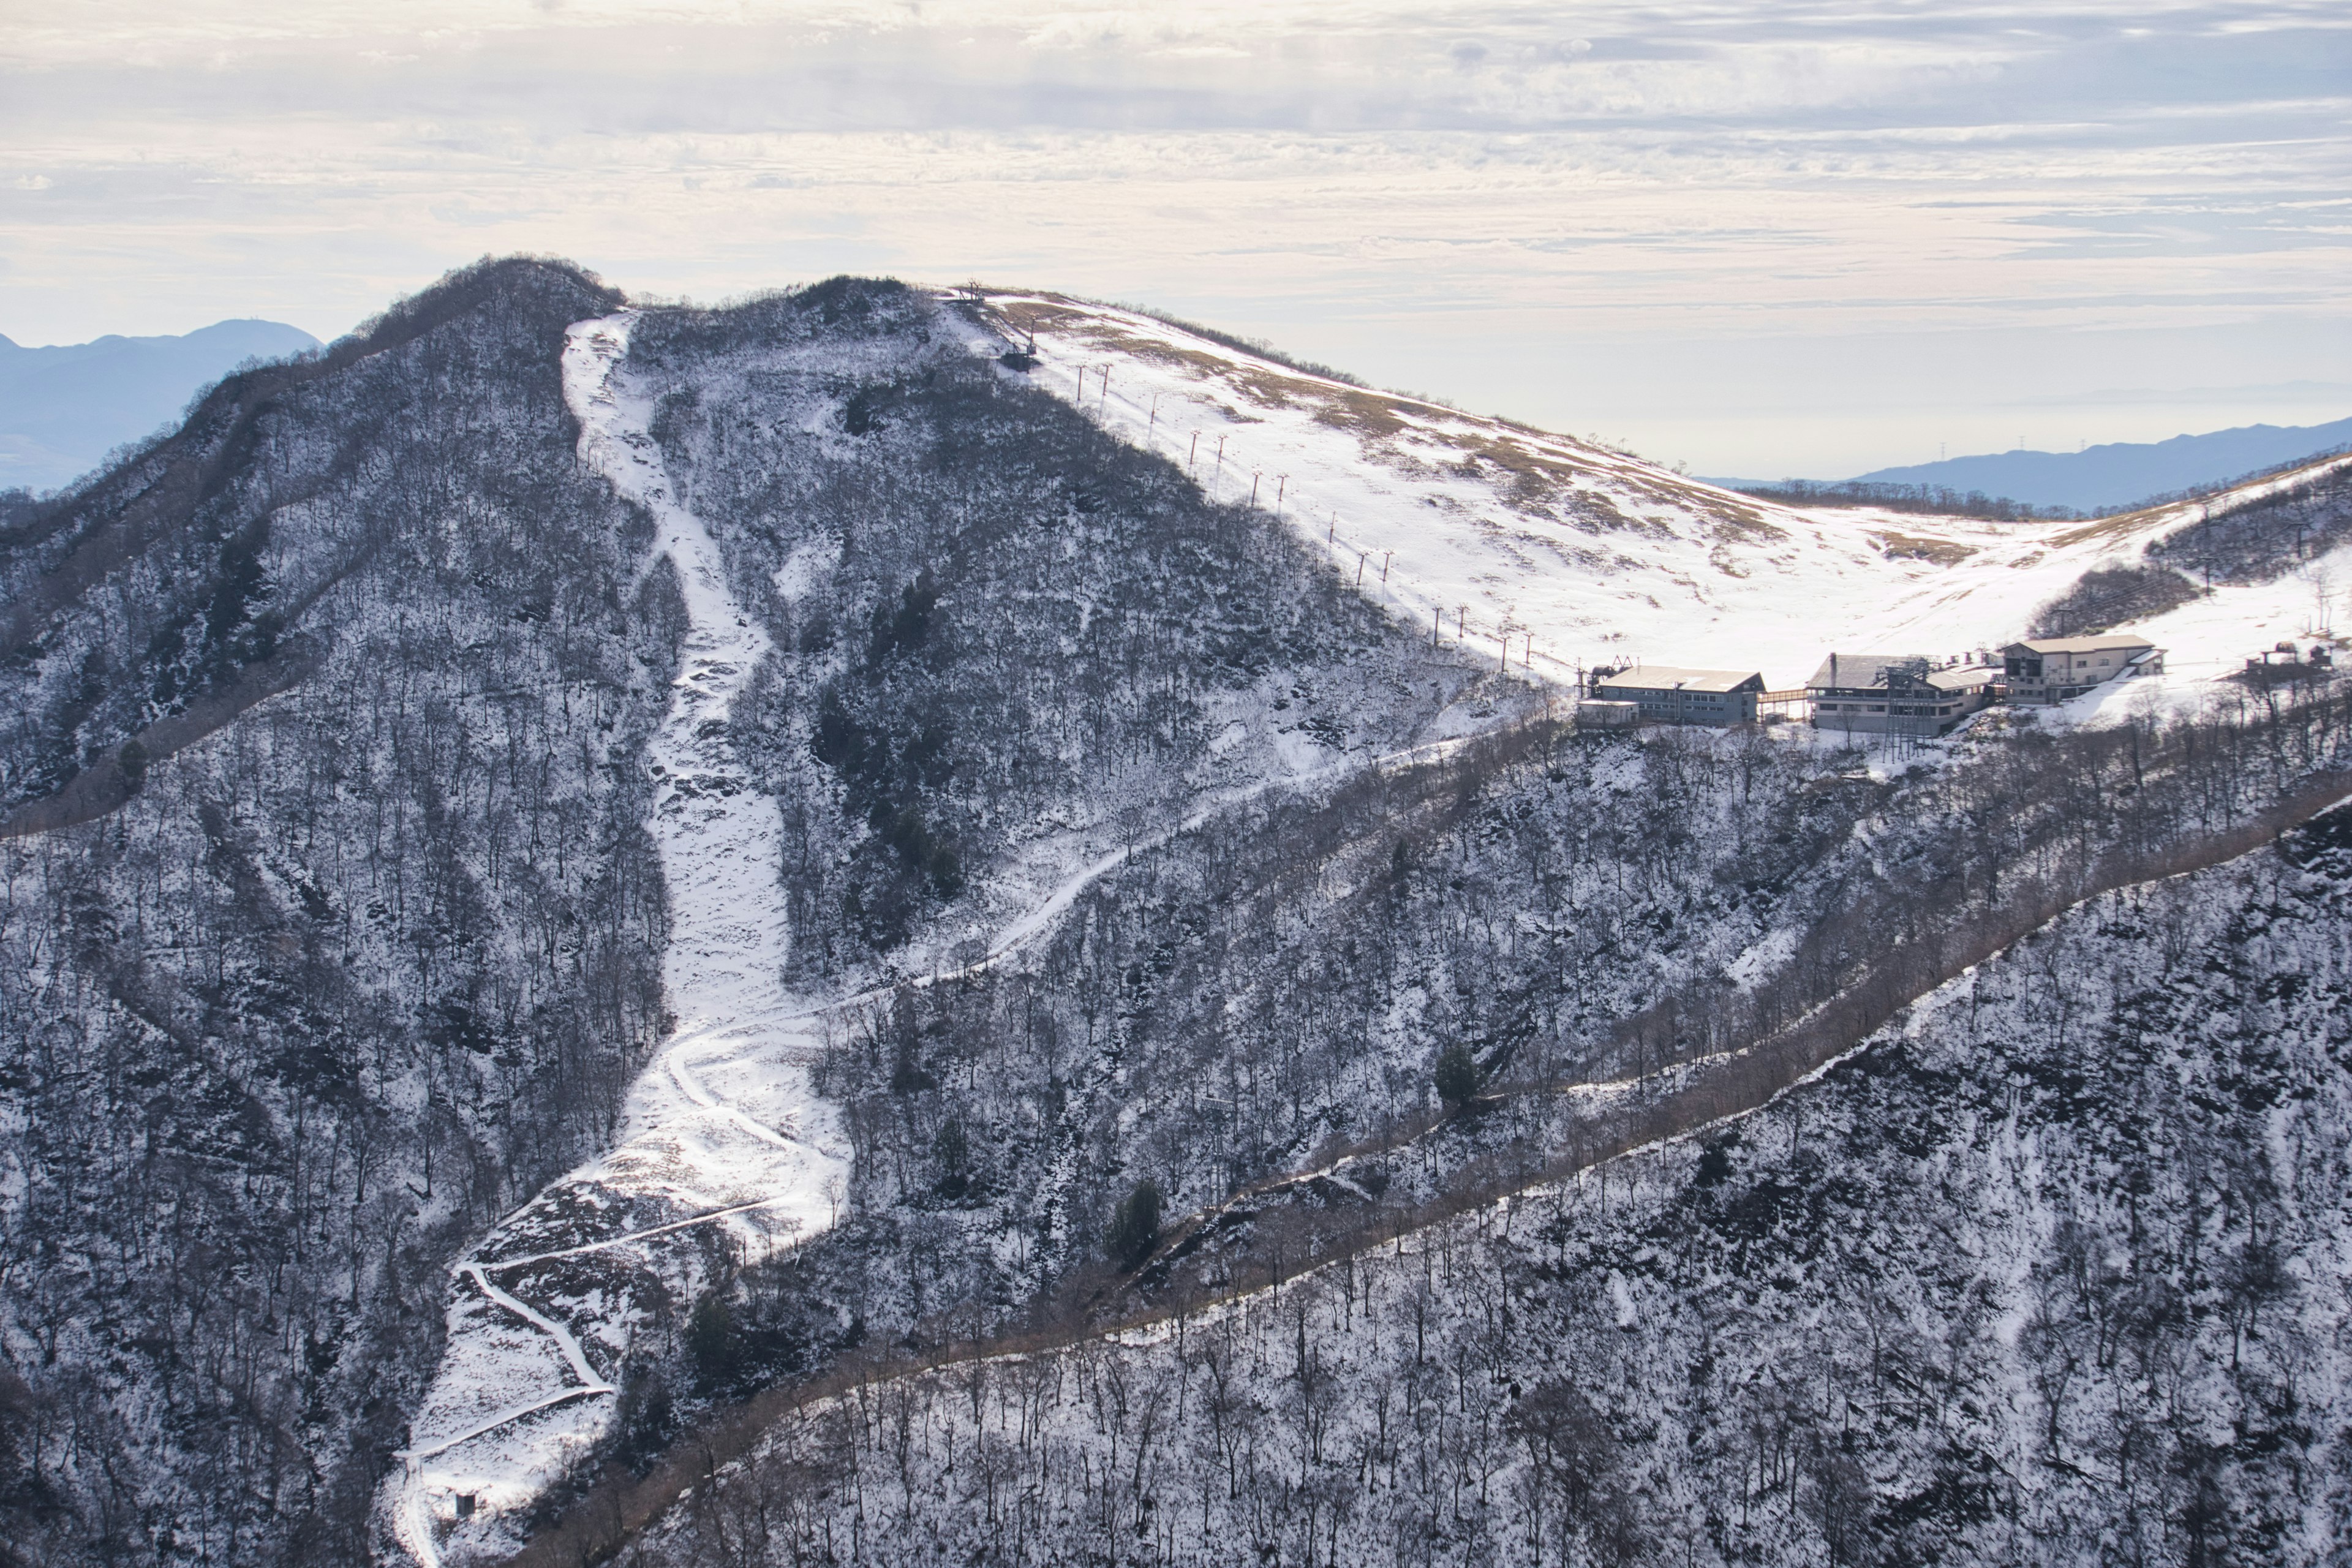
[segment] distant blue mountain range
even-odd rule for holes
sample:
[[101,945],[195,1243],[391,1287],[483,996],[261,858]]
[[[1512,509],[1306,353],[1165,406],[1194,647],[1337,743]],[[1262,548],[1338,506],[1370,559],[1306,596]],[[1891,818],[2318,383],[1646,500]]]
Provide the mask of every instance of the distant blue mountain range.
[[1978,490],[2042,506],[2062,506],[2087,511],[2126,506],[2152,496],[2213,484],[2352,442],[2352,417],[2318,426],[2287,427],[2256,425],[2147,444],[2115,443],[2068,454],[2021,450],[1883,469],[1858,476],[1857,482],[1938,486],[1964,491]]
[[131,337],[110,335],[80,344],[26,349],[0,335],[0,489],[54,489],[94,468],[110,448],[149,435],[181,414],[194,394],[249,358],[277,359],[317,346],[317,339],[291,325],[258,320],[226,321],[181,336]]
[[[2200,435],[2185,435],[2158,443],[2101,445],[2071,454],[2017,450],[1872,471],[1838,483],[1913,486],[2002,498],[2033,506],[2094,512],[2121,509],[2154,497],[2220,483],[2352,443],[2352,417],[2329,424],[2297,428],[2256,425]],[[1769,488],[1782,481],[1717,479],[1710,481],[1739,489]]]

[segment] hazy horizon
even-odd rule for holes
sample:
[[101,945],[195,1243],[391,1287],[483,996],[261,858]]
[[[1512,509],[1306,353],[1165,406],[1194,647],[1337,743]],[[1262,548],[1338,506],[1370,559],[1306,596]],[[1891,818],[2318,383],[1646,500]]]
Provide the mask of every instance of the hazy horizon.
[[2014,5],[1857,15],[1789,2],[1667,9],[1633,5],[738,5],[715,21],[691,7],[611,3],[410,6],[397,30],[358,6],[54,6],[0,42],[6,164],[0,168],[0,331],[25,344],[183,331],[220,318],[267,317],[328,338],[478,255],[530,250],[571,257],[632,293],[709,300],[846,271],[1037,287],[1148,304],[1465,405],[1618,441],[1699,472],[1832,475],[2021,447],[2055,451],[2248,425],[2319,425],[2352,414],[2352,318],[2347,308],[2347,19],[2317,5]]

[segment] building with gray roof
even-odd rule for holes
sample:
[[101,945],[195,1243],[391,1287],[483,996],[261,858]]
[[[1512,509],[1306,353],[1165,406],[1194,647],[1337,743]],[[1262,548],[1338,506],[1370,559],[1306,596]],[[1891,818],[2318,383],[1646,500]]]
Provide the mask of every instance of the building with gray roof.
[[1832,653],[1806,684],[1813,727],[1846,733],[1904,735],[1920,739],[1942,734],[1991,700],[1998,670],[1990,665],[1957,659],[1938,660],[1924,655],[1864,654],[1850,655]]
[[2020,703],[2053,704],[2074,698],[2107,681],[2162,672],[2163,652],[2144,637],[2128,633],[2059,638],[2033,638],[2008,645],[2002,651],[2010,701]]
[[1592,696],[1603,700],[1635,704],[1643,721],[1722,726],[1755,721],[1759,697],[1766,688],[1760,672],[1704,669],[1665,666],[1641,666],[1620,671],[1596,674],[1591,682]]

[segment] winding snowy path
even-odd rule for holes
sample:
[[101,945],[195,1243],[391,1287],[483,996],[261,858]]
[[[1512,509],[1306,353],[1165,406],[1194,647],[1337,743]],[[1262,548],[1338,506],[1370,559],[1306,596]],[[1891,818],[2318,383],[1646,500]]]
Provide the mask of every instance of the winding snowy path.
[[676,567],[690,622],[667,719],[648,750],[661,792],[650,827],[662,858],[673,921],[663,980],[677,1023],[663,1055],[632,1088],[617,1147],[536,1196],[457,1266],[446,1351],[386,1500],[398,1544],[424,1568],[500,1542],[499,1516],[529,1503],[604,1435],[615,1418],[616,1370],[647,1310],[635,1286],[656,1279],[673,1300],[689,1300],[707,1279],[709,1231],[722,1228],[741,1256],[757,1258],[832,1226],[849,1166],[845,1142],[810,1082],[823,1013],[782,987],[789,931],[779,889],[779,815],[745,780],[720,723],[769,644],[730,595],[718,546],[677,499],[647,426],[653,409],[619,374],[635,314],[626,312],[572,328],[562,362],[566,397],[583,426],[582,459],[656,521],[656,547]]

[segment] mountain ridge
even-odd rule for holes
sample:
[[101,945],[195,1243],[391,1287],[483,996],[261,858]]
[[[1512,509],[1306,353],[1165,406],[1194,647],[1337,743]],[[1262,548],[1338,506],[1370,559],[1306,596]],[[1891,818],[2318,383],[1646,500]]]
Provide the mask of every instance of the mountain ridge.
[[2032,508],[2054,509],[2095,515],[2142,508],[2183,493],[2223,489],[2244,479],[2324,456],[2352,445],[2352,418],[2311,426],[2283,427],[2259,424],[2200,434],[2185,434],[2153,443],[2107,443],[2071,453],[2020,449],[1882,468],[1840,481],[1726,479],[1713,481],[1741,491],[1785,492],[1791,484],[1823,492],[1823,501],[1844,501],[1837,492],[1849,489],[1861,500],[1874,485],[1916,490],[1916,510],[1933,510],[1939,497],[1957,506],[1973,497]]
[[[2343,787],[2352,710],[2311,670],[2250,690],[2232,650],[2305,603],[2352,536],[2340,462],[2187,507],[2021,528],[1767,505],[1569,438],[1355,387],[1113,306],[846,277],[718,309],[634,303],[576,267],[524,257],[467,268],[318,353],[226,377],[173,430],[67,492],[0,513],[0,798],[28,817],[0,854],[0,1552],[52,1563],[374,1562],[445,1568],[567,1551],[645,1475],[696,1490],[621,1559],[782,1561],[844,1528],[877,1558],[1071,1556],[1100,1517],[1175,1554],[1180,1517],[1237,1550],[1361,1557],[1391,1539],[1490,1561],[1496,1495],[1607,1556],[1731,1563],[1760,1542],[1697,1510],[1670,1544],[1622,1523],[1654,1403],[1576,1405],[1455,1333],[1487,1311],[1657,1312],[1637,1271],[1394,1274],[1379,1256],[1444,1257],[1624,1143],[1700,1132],[1857,1044],[1921,990],[2102,889],[2101,931],[2194,857],[2248,851]],[[1922,625],[1981,638],[2115,563],[2201,581],[2161,621],[2180,666],[2110,701],[1989,714],[1948,740],[1867,748],[1793,724],[1600,734],[1574,723],[1576,655],[1684,643],[1729,658]],[[1121,1425],[1113,1486],[1061,1404],[1030,1402],[1084,1484],[979,1426],[936,1495],[1001,1531],[975,1542],[915,1500],[916,1359],[964,1344],[1117,1405],[1127,1364],[1208,1399],[1148,1347],[1218,1318],[1240,1333],[1207,1441],[1239,1511],[1150,1475],[1194,1461]],[[1907,1438],[1840,1460],[1834,1404],[1780,1415],[1757,1528],[1818,1552],[1946,1540],[1914,1516],[1950,1475]],[[1415,1482],[1351,1415],[1319,1371],[1358,1354],[1290,1310],[1296,1298],[1399,1347],[1436,1328],[1445,1387],[1418,1355],[1352,1388],[1432,1440],[1454,1512],[1399,1512]],[[834,1386],[871,1391],[862,1436],[834,1417],[737,1450],[782,1494],[710,1477],[704,1424]],[[2077,934],[2002,1005],[2039,1030],[2180,921],[2142,936]],[[2272,1031],[2326,1030],[2335,991],[2296,939],[2242,960]],[[1969,1449],[2032,1460],[2039,1405],[1971,1416]],[[889,1471],[907,1528],[887,1538],[827,1510]],[[2318,1453],[2291,1433],[2227,1473],[2279,1477]],[[1786,1180],[1729,1151],[1729,1179],[1772,1213]],[[2220,1421],[2262,1392],[2225,1379],[2181,1407]],[[1706,1228],[1659,1234],[1696,1258],[1759,1240]],[[1913,1301],[1920,1336],[1958,1331],[1940,1286]],[[2159,1504],[2220,1541],[2193,1486]],[[2189,1032],[2186,1071],[2214,1071],[2221,1035]],[[1016,1474],[1060,1522],[988,1489]],[[2258,1498],[2229,1541],[2282,1528]],[[1901,1174],[1868,1151],[1836,1179]],[[1161,1327],[1103,1340],[1139,1303]],[[1688,1376],[1644,1362],[1611,1388]]]
[[2146,443],[2107,443],[2070,454],[2016,451],[1878,469],[1857,477],[1853,482],[1927,485],[2002,495],[2021,501],[2094,512],[2135,507],[2177,492],[2225,484],[2239,478],[2352,445],[2352,417],[2312,426],[2283,427],[2259,424]]

